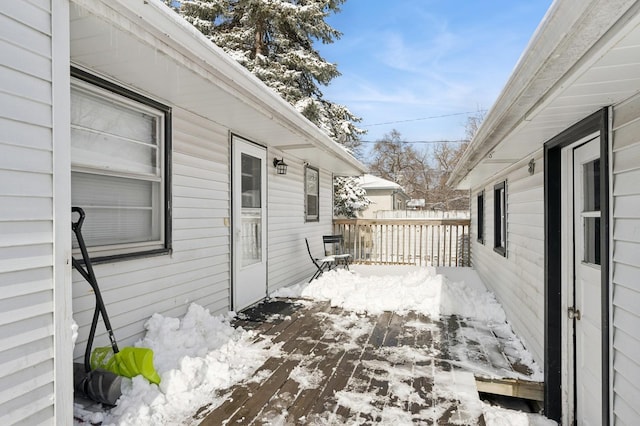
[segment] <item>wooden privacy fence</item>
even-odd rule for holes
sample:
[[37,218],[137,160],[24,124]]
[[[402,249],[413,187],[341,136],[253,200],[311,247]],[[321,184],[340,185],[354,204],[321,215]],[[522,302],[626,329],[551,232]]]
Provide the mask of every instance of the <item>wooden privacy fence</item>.
[[355,263],[381,264],[407,264],[423,266],[470,266],[470,260],[469,219],[374,219],[370,220],[360,219],[334,219],[334,234],[343,234],[345,250],[350,253]]

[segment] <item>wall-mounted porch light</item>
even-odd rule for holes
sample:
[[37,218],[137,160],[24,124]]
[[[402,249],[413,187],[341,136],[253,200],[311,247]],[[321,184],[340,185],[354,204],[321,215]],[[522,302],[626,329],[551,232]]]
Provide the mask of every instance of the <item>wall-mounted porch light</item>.
[[273,163],[274,167],[276,168],[277,174],[282,175],[286,175],[288,165],[284,162],[283,158],[280,159],[274,158]]

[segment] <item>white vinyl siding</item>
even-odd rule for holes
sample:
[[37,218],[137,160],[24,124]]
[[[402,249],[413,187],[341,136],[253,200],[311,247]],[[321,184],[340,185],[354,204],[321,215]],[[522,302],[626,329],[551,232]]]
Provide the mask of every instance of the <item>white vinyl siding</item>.
[[[472,264],[488,287],[493,291],[505,310],[508,318],[517,334],[522,337],[529,351],[531,351],[539,365],[543,365],[544,355],[544,227],[543,198],[544,200],[542,153],[535,154],[536,165],[534,175],[529,175],[527,168],[528,158],[519,163],[506,174],[498,176],[481,187],[473,188],[474,195],[484,189],[484,233],[485,245],[477,241],[477,203],[472,203]],[[506,180],[508,182],[507,209],[507,227],[506,244],[508,248],[508,258],[503,257],[493,249],[494,223],[494,185]]]
[[[320,218],[318,222],[306,222],[304,207],[304,166],[302,162],[286,159],[288,170],[287,175],[276,175],[274,167],[269,171],[268,180],[269,191],[268,196],[269,203],[268,222],[268,292],[270,293],[282,287],[300,283],[309,279],[315,270],[306,250],[304,239],[308,237],[312,252],[319,257],[323,251],[322,236],[332,233],[332,210],[333,190],[331,173],[323,169],[319,170],[319,185],[320,194],[319,198]],[[275,153],[269,152],[269,158],[273,157]],[[277,152],[275,156],[281,158],[281,153]]]
[[612,169],[612,221],[611,226],[613,230],[612,251],[612,281],[610,314],[612,346],[610,357],[612,361],[613,415],[615,424],[636,424],[640,415],[640,408],[637,403],[640,392],[640,361],[638,357],[640,350],[640,289],[638,285],[640,274],[640,184],[640,105],[640,97],[636,97],[613,109],[613,144],[610,165]]
[[3,59],[0,68],[0,417],[0,424],[51,424],[55,423],[54,348],[54,218],[53,187],[54,183],[52,82],[53,76],[52,51],[52,12],[48,3],[37,6],[24,2],[0,2],[0,49]]
[[[230,235],[227,221],[230,216],[230,195],[228,131],[215,123],[175,107],[173,117],[173,254],[93,266],[120,346],[130,345],[144,335],[144,322],[155,312],[171,316],[182,316],[191,302],[204,306],[217,315],[229,311],[230,270]],[[89,286],[74,270],[74,318],[81,328],[74,355],[77,360],[82,356],[93,310],[94,298]],[[99,325],[96,346],[109,344],[103,327]]]

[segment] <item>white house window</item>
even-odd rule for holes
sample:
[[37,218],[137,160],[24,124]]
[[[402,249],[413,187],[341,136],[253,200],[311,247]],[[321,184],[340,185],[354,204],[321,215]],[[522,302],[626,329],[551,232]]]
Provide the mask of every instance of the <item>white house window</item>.
[[494,186],[494,250],[503,256],[506,256],[507,236],[507,204],[506,183],[504,181]]
[[481,191],[477,196],[477,241],[484,245],[484,191]]
[[319,173],[318,169],[306,165],[305,170],[305,220],[308,222],[319,220]]
[[82,230],[86,245],[91,248],[92,255],[98,257],[127,255],[134,253],[169,250],[170,237],[169,186],[167,169],[168,159],[166,155],[170,147],[168,140],[169,109],[152,101],[76,69],[72,80],[71,95],[71,205],[83,208],[87,215]]

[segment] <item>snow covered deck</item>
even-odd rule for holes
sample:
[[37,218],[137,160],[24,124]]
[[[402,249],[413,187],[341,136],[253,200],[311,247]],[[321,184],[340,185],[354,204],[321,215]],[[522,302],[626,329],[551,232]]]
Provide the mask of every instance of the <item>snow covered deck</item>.
[[267,360],[250,382],[241,384],[230,390],[223,404],[210,411],[205,406],[197,417],[203,419],[201,425],[238,424],[360,424],[381,423],[412,424],[484,424],[483,405],[479,398],[474,375],[490,383],[498,383],[505,378],[520,383],[522,388],[541,389],[541,384],[531,380],[533,372],[521,358],[522,348],[506,323],[488,325],[482,321],[469,321],[453,315],[436,318],[413,311],[405,312],[359,313],[330,305],[329,301],[312,301],[301,299],[277,299],[258,306],[238,318],[235,325],[256,331],[261,336],[269,336],[275,344],[282,343],[280,354]]
[[243,313],[214,316],[194,302],[182,319],[155,314],[146,322],[147,334],[136,346],[154,349],[154,364],[161,377],[160,385],[151,384],[140,376],[123,382],[123,394],[114,408],[77,404],[74,409],[76,424],[160,425],[177,424],[191,425],[248,424],[288,425],[293,424],[518,424],[555,425],[542,416],[528,413],[531,407],[521,406],[523,412],[499,408],[480,400],[478,391],[509,393],[516,389],[529,391],[527,398],[536,399],[541,387],[542,372],[508,323],[503,309],[471,268],[422,268],[406,266],[373,266],[353,265],[350,271],[334,270],[313,281],[278,290],[268,302]]

